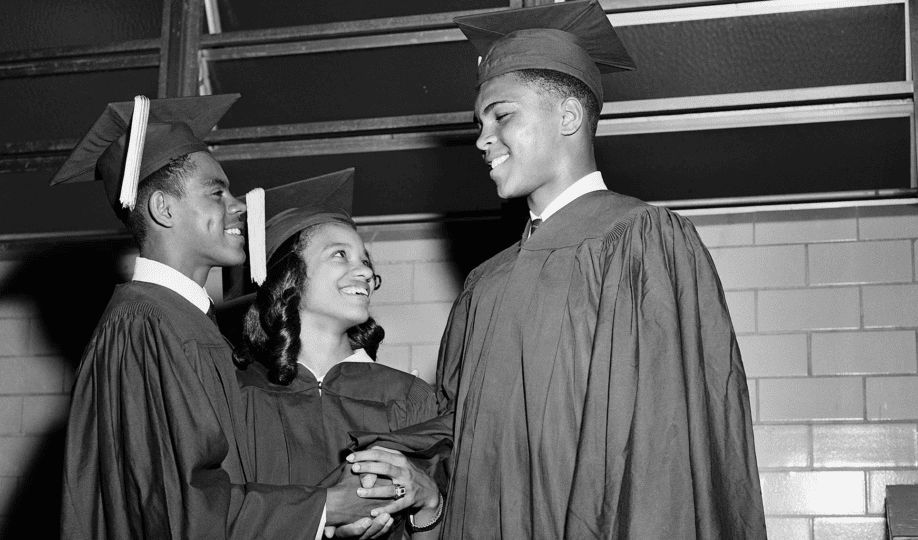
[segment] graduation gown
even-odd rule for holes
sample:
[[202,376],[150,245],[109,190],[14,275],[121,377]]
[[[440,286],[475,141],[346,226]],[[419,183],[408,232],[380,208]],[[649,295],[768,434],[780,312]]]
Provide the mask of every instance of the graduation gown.
[[256,481],[274,484],[319,484],[330,473],[345,462],[343,458],[351,454],[349,431],[392,431],[433,418],[437,413],[435,393],[428,384],[413,375],[373,362],[342,362],[332,367],[320,383],[309,369],[299,366],[297,377],[287,386],[269,382],[266,367],[256,363],[237,373],[243,398],[248,429],[247,441],[249,453],[253,460]]
[[690,222],[670,212],[609,191],[599,191],[580,196],[543,223],[535,235],[488,260],[470,274],[452,311],[441,347],[437,389],[443,415],[436,421],[442,429],[454,420],[453,468],[442,538],[626,539],[677,538],[681,540],[766,539],[745,374],[720,282],[710,257]]
[[62,537],[88,539],[156,538],[315,538],[325,500],[325,490],[300,486],[270,486],[253,483],[246,452],[244,418],[229,345],[212,321],[186,299],[161,285],[133,282],[118,286],[95,331],[76,374],[66,442],[62,502]]

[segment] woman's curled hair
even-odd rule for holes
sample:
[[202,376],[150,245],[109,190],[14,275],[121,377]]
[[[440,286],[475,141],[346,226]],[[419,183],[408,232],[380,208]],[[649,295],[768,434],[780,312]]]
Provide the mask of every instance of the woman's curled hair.
[[[255,299],[244,316],[242,343],[233,354],[238,367],[243,368],[256,360],[267,368],[269,380],[275,384],[288,385],[296,378],[298,367],[297,359],[301,350],[299,306],[306,279],[306,265],[299,254],[308,244],[312,232],[323,223],[308,228],[284,242],[269,262],[266,280],[258,290]],[[379,346],[385,335],[383,328],[371,317],[366,321],[347,330],[352,349],[363,348],[375,360]]]

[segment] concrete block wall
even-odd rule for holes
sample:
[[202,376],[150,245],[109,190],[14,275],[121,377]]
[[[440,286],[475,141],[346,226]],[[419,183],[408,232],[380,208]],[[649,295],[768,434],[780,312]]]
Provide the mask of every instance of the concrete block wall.
[[[914,206],[754,213],[691,218],[708,246],[720,274],[746,366],[755,425],[756,443],[770,538],[777,540],[883,539],[885,485],[892,483],[918,483],[918,284],[916,280],[918,211]],[[59,432],[66,414],[73,369],[71,361],[60,357],[42,331],[41,314],[28,297],[0,295],[0,532],[16,499],[30,486],[49,440]],[[439,339],[463,278],[453,255],[455,250],[442,228],[430,225],[364,226],[361,231],[384,283],[373,299],[372,313],[387,331],[379,360],[433,382]],[[17,260],[0,260],[0,282],[17,267]]]
[[785,540],[884,539],[884,487],[891,483],[918,483],[918,358],[916,354],[916,328],[918,324],[918,291],[915,242],[918,237],[918,211],[913,207],[877,207],[692,218],[715,262],[725,290],[746,367],[754,416],[757,453],[770,538]]

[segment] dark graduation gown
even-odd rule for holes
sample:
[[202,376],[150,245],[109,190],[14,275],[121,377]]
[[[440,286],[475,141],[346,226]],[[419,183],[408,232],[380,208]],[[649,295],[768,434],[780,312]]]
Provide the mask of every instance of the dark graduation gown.
[[599,191],[577,198],[542,224],[535,236],[500,253],[471,272],[454,306],[441,347],[437,386],[442,415],[436,422],[443,429],[455,419],[452,476],[442,537],[450,539],[529,538],[558,539],[766,539],[746,378],[720,282],[711,259],[690,222],[676,214],[609,191]]
[[64,538],[96,539],[151,538],[315,538],[325,500],[325,490],[298,486],[267,486],[253,483],[246,452],[244,418],[229,345],[211,320],[191,303],[166,287],[147,283],[133,282],[118,286],[86,350],[76,375],[66,442],[63,485],[62,528]]
[[253,459],[256,481],[275,484],[318,484],[341,464],[350,452],[350,431],[392,431],[433,418],[437,413],[434,390],[422,380],[410,374],[373,362],[341,362],[331,368],[320,383],[309,369],[299,365],[297,377],[287,386],[269,382],[266,368],[256,362],[238,373],[248,428],[248,450]]

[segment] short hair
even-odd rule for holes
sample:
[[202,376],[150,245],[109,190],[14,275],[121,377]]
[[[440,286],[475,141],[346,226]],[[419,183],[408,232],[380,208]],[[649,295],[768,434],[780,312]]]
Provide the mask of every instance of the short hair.
[[596,96],[586,83],[570,75],[549,69],[526,69],[513,72],[517,77],[519,81],[533,89],[538,93],[556,100],[572,97],[578,100],[584,108],[586,122],[590,130],[591,140],[596,134],[601,106]]
[[[259,288],[253,303],[249,308],[244,318],[242,342],[233,355],[237,367],[244,370],[249,363],[258,362],[268,370],[268,379],[274,384],[289,385],[296,377],[298,370],[297,359],[301,350],[299,306],[307,278],[307,267],[300,254],[308,246],[317,230],[330,223],[321,223],[309,227],[284,242],[271,259],[266,280]],[[385,336],[384,329],[371,317],[366,321],[348,329],[347,334],[352,350],[363,348],[374,361],[379,347]]]
[[178,198],[185,197],[185,181],[188,175],[193,172],[195,165],[188,153],[172,158],[167,164],[153,172],[141,181],[138,186],[135,208],[131,210],[123,209],[120,215],[139,247],[143,247],[148,235],[148,226],[145,216],[149,199],[154,192],[161,191]]

